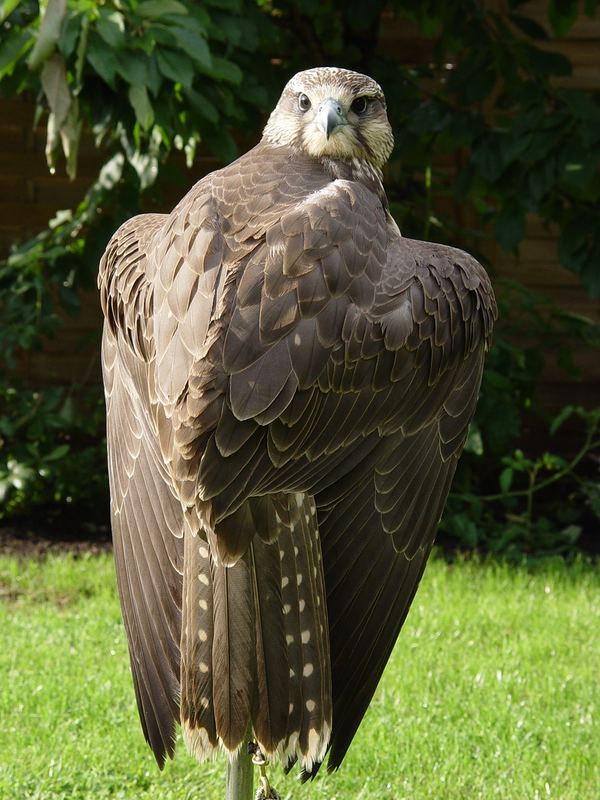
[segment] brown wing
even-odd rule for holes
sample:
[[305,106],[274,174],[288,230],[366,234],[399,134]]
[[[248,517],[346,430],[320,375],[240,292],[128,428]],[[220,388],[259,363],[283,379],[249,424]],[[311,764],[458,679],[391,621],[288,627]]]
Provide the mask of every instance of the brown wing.
[[338,768],[372,697],[409,609],[427,560],[475,406],[484,354],[480,351],[471,361],[466,361],[453,389],[435,418],[417,431],[406,435],[400,431],[383,441],[374,481],[370,475],[333,502],[331,495],[317,496],[322,504],[319,511],[329,615],[334,710],[329,769]]
[[200,463],[200,491],[224,524],[253,493],[302,491],[314,494],[320,512],[331,641],[334,709],[331,766],[338,766],[366,709],[390,653],[421,576],[476,403],[484,354],[497,308],[485,271],[468,255],[452,248],[401,239],[389,225],[377,197],[356,184],[339,182],[308,198],[273,225],[238,279],[222,351],[222,364],[230,379],[219,422]]
[[[170,428],[164,437],[163,449],[170,462],[173,474],[181,484],[182,500],[193,505],[198,490],[197,475],[206,437],[217,425],[228,389],[228,377],[223,368],[223,344],[229,324],[238,280],[246,271],[253,274],[264,267],[263,253],[266,233],[278,221],[285,210],[298,204],[312,188],[318,189],[329,180],[315,168],[313,160],[300,158],[293,169],[289,168],[288,149],[259,145],[234,163],[200,181],[183,199],[167,220],[151,255],[156,271],[154,282],[154,336],[156,347],[156,373],[157,395],[170,420]],[[253,332],[249,327],[245,348],[250,349]]]
[[463,368],[486,345],[496,308],[487,276],[477,262],[459,250],[401,239],[389,225],[379,199],[359,184],[338,180],[282,214],[231,281],[228,315],[223,317],[221,337],[213,349],[223,385],[218,421],[201,459],[198,486],[201,499],[212,502],[216,522],[234,513],[253,493],[302,491],[323,492],[328,485],[357,470],[382,439],[398,431],[413,433],[435,418]]
[[[113,524],[119,585],[142,724],[160,764],[172,750],[173,721],[177,716],[180,693],[184,731],[190,749],[203,758],[219,742],[234,750],[245,733],[249,697],[255,733],[267,751],[281,746],[291,759],[300,754],[307,765],[323,753],[328,740],[331,713],[329,657],[313,663],[312,652],[328,653],[320,563],[304,552],[307,540],[320,549],[314,523],[305,531],[304,509],[314,508],[313,499],[296,497],[301,522],[288,521],[291,541],[263,549],[260,541],[246,548],[256,529],[271,541],[271,503],[254,500],[227,520],[233,540],[239,539],[246,558],[228,570],[213,557],[207,570],[200,512],[195,514],[198,458],[219,416],[228,381],[220,363],[221,334],[228,319],[228,300],[237,268],[248,262],[271,219],[278,219],[282,205],[299,200],[307,185],[299,168],[283,180],[280,172],[290,154],[281,152],[268,162],[255,153],[198,183],[169,217],[139,217],[129,222],[113,237],[101,264],[100,282],[106,325],[104,341]],[[286,617],[285,604],[272,602],[273,575],[249,579],[289,550],[285,567],[296,570],[284,579],[300,583],[306,571],[299,608]],[[271,638],[265,644],[263,630],[275,629],[265,615],[283,630],[296,683],[307,708],[292,704],[285,690],[286,682],[275,678],[286,664],[270,658]],[[181,640],[182,550],[183,519],[180,503],[186,508],[183,595],[185,626]],[[300,725],[287,730],[291,713]],[[254,643],[257,662],[249,671]],[[328,180],[320,174],[315,180],[320,186]],[[162,561],[165,570],[162,582],[159,568]],[[273,704],[273,686],[280,703]],[[203,590],[210,588],[210,604]]]
[[115,234],[101,263],[99,282],[106,320],[103,341],[103,369],[107,407],[107,432],[112,526],[118,587],[127,635],[136,697],[144,734],[161,768],[167,754],[172,756],[174,749],[175,723],[178,718],[181,606],[183,515],[162,458],[154,424],[149,415],[152,404],[149,394],[153,369],[153,339],[146,322],[151,319],[151,292],[149,287],[145,251],[148,241],[165,219],[157,215],[132,219]]
[[[254,153],[212,178],[209,198],[201,185],[174,211],[154,252],[160,270],[155,281],[154,318],[159,398],[170,418],[160,445],[186,502],[197,500],[214,527],[219,557],[232,562],[242,556],[255,530],[247,504],[265,494],[296,492],[315,496],[322,525],[334,685],[333,767],[341,760],[374,690],[418,583],[476,401],[484,350],[496,310],[488,278],[477,263],[462,251],[401,239],[388,220],[380,198],[357,182],[325,181],[285,154]],[[188,311],[198,289],[206,300],[197,314]],[[365,607],[367,623],[358,630],[356,609]],[[359,519],[352,519],[357,495],[364,501]],[[371,581],[357,579],[367,561]],[[197,258],[190,256],[197,241],[203,242]],[[206,258],[216,259],[206,276]],[[192,221],[195,205],[204,210]],[[348,644],[358,638],[360,649]]]

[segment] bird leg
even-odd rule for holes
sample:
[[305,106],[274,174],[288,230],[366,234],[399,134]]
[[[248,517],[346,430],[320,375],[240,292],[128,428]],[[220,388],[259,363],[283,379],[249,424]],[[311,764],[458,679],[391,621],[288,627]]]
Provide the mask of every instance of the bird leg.
[[248,752],[252,757],[252,763],[259,767],[259,771],[260,775],[259,780],[260,784],[256,793],[255,800],[280,800],[280,796],[276,790],[269,783],[266,773],[266,768],[267,760],[256,741],[250,741],[247,746]]

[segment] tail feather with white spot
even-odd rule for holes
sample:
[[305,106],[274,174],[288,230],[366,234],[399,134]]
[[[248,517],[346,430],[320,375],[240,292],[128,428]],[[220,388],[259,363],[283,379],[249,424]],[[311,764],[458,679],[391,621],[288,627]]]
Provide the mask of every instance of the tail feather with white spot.
[[312,498],[299,494],[276,499],[279,536],[270,542],[273,537],[254,536],[246,553],[233,566],[223,567],[203,537],[186,533],[184,580],[189,585],[184,606],[182,632],[181,718],[187,749],[201,761],[212,757],[221,746],[231,754],[240,746],[251,722],[254,737],[265,755],[282,760],[286,766],[299,760],[307,771],[324,757],[331,731],[331,681],[326,600],[316,510]]

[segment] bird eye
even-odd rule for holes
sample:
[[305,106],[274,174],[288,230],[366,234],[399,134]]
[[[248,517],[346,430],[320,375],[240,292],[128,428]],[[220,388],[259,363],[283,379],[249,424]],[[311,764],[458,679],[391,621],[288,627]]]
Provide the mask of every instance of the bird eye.
[[355,113],[359,115],[364,114],[368,107],[368,99],[364,96],[360,96],[354,100],[351,106],[351,110]]
[[306,94],[300,94],[298,100],[299,108],[303,111],[307,111],[311,106],[311,102]]

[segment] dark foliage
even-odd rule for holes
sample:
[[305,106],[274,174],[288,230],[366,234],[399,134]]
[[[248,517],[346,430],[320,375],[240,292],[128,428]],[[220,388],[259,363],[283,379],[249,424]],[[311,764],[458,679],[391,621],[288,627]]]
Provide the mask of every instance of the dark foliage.
[[[600,104],[596,95],[562,87],[555,79],[570,74],[570,61],[549,46],[547,30],[526,16],[521,2],[510,1],[508,13],[500,15],[476,1],[318,2],[314,0],[213,0],[200,4],[186,0],[123,0],[92,5],[86,0],[49,0],[42,20],[36,2],[5,0],[0,13],[0,94],[34,91],[48,129],[47,157],[50,170],[64,169],[75,175],[81,127],[92,130],[105,161],[97,180],[76,209],[62,213],[34,239],[16,246],[0,268],[0,350],[2,362],[0,436],[0,517],[54,504],[94,505],[106,492],[99,390],[23,388],[13,375],[21,351],[36,347],[60,326],[63,312],[78,313],[80,289],[92,286],[100,253],[119,222],[142,209],[166,172],[172,151],[182,150],[190,164],[199,148],[228,161],[238,152],[233,132],[253,143],[285,80],[298,69],[325,63],[355,68],[375,76],[385,88],[397,145],[385,179],[394,214],[406,235],[458,244],[480,255],[490,235],[508,252],[518,252],[528,213],[560,228],[560,261],[579,276],[592,295],[600,295]],[[517,449],[524,416],[538,413],[535,392],[548,351],[569,371],[571,342],[584,337],[592,347],[597,335],[587,320],[563,313],[517,284],[501,287],[502,313],[483,386],[480,406],[443,525],[443,533],[462,548],[483,547],[510,555],[572,551],[582,530],[600,518],[598,483],[590,456],[598,447],[596,413],[566,409],[581,421],[582,449],[571,463],[547,452],[530,458]],[[418,63],[405,64],[401,54],[389,53],[384,34],[388,25],[407,26],[423,40]],[[548,24],[556,36],[567,34],[580,11],[576,2],[548,2]],[[584,13],[595,15],[597,2],[586,0]]]

